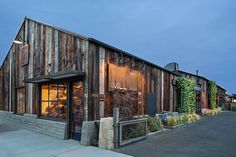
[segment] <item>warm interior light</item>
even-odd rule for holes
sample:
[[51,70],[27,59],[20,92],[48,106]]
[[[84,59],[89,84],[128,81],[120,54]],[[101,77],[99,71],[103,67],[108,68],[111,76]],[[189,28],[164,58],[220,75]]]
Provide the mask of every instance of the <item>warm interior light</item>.
[[17,40],[12,41],[16,44],[22,44],[22,42]]

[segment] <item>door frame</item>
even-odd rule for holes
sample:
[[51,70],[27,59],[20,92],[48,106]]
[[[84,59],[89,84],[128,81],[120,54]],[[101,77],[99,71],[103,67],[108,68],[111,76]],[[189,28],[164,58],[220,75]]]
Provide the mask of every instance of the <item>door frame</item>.
[[[41,116],[41,93],[42,85],[47,84],[57,83],[64,82],[66,83],[67,91],[67,102],[66,100],[67,106],[67,118],[64,122],[66,123],[66,131],[64,139],[70,139],[71,137],[71,126],[72,112],[72,83],[76,81],[80,81],[84,83],[85,78],[83,77],[71,77],[71,78],[56,80],[54,80],[46,82],[38,83],[38,101],[37,100],[38,104],[37,111],[36,110],[38,117],[44,118],[42,117]],[[83,100],[83,104],[85,104],[84,99]],[[53,120],[55,119],[51,119],[49,120]],[[84,119],[84,114],[83,117]],[[56,119],[55,121],[57,121]],[[84,93],[83,94],[84,96]]]
[[[73,101],[73,82],[79,81],[83,82],[83,88],[84,86],[84,78],[80,78],[80,77],[78,78],[70,79],[67,84],[68,88],[67,86],[68,92],[67,91],[68,96],[67,94],[68,98],[67,100],[68,106],[68,110],[67,115],[68,113],[67,118],[68,116],[67,121],[67,139],[73,139],[72,136],[72,127],[71,127],[73,122],[72,117],[73,119],[72,115]],[[83,113],[84,113],[84,90],[83,92]],[[84,118],[84,114],[83,114],[83,118]]]

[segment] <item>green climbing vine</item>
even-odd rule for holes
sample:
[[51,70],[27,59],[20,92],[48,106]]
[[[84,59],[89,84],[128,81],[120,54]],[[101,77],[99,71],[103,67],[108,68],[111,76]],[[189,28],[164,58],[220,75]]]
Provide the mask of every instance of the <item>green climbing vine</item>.
[[217,107],[216,102],[217,88],[217,86],[215,82],[213,81],[209,81],[208,85],[209,83],[209,89],[208,87],[209,91],[208,89],[209,99],[209,106],[212,110],[213,109]]
[[196,100],[195,102],[196,96],[195,88],[196,86],[196,82],[187,78],[182,77],[178,77],[176,80],[177,92],[177,111],[181,113],[191,113],[195,112],[195,106]]

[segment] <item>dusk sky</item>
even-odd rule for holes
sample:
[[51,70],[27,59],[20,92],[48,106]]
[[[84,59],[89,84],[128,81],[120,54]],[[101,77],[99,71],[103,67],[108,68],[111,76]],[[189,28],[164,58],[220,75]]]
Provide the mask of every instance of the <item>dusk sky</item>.
[[15,0],[0,0],[0,64],[3,61],[23,21],[25,16],[56,26],[88,36],[102,41],[159,65],[163,66],[170,62],[176,62],[180,64],[180,69],[194,74],[198,68],[199,74],[211,80],[215,80],[219,85],[227,89],[228,93],[236,93],[236,74],[235,70],[236,60],[236,0],[137,0],[121,0],[117,1],[105,0],[63,0],[27,0],[23,1]]

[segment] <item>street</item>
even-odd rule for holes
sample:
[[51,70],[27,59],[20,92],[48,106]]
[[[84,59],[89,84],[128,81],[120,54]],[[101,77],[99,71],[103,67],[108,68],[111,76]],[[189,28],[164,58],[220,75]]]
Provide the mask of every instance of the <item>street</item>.
[[145,140],[134,143],[120,148],[115,151],[138,157],[201,157],[224,157],[236,156],[236,112],[223,112],[218,115],[211,117],[205,117],[197,123],[178,128],[158,134],[149,136]]

